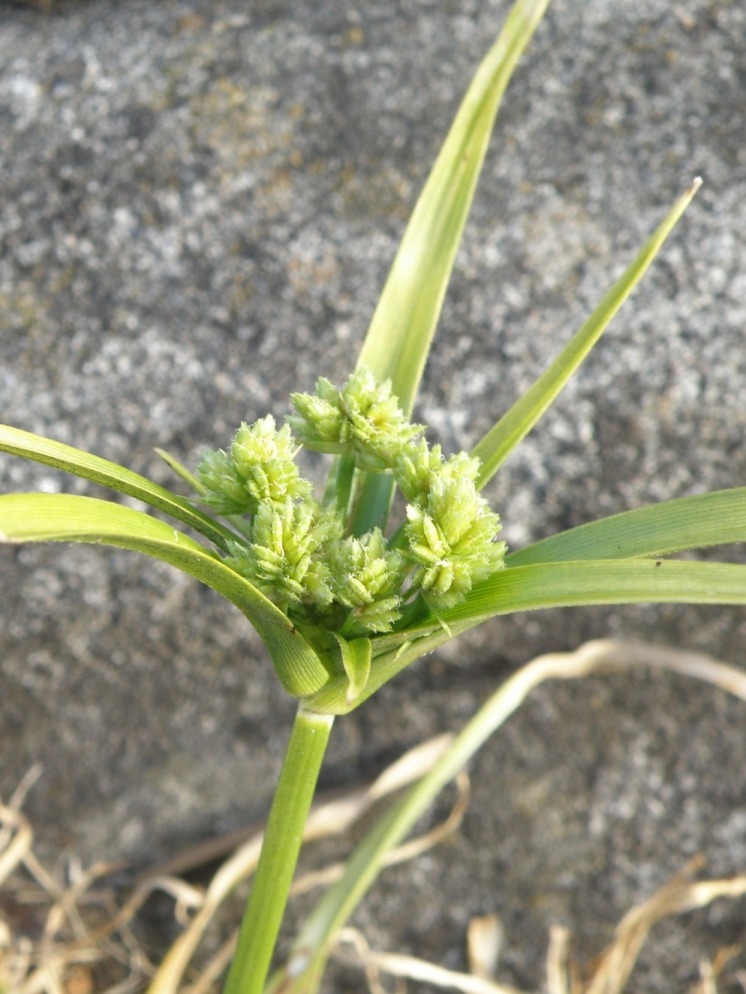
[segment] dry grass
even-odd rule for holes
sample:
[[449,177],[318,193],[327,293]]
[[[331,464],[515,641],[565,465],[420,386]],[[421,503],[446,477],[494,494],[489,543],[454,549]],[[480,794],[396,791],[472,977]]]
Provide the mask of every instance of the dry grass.
[[[107,881],[114,866],[100,863],[86,871],[73,859],[51,872],[34,855],[32,826],[22,812],[22,804],[40,771],[32,770],[0,811],[0,994],[158,994],[211,994],[219,989],[219,980],[232,954],[235,937],[216,939],[218,914],[229,894],[254,872],[261,844],[261,832],[248,837],[222,865],[206,889],[197,889],[174,875],[154,874],[141,881],[126,901]],[[746,874],[719,880],[696,879],[703,867],[698,859],[646,901],[629,911],[618,925],[612,944],[589,966],[583,967],[572,960],[570,934],[559,927],[551,932],[546,967],[547,994],[623,994],[641,950],[656,922],[705,907],[718,897],[736,899],[746,895]],[[397,991],[404,991],[407,980],[466,994],[526,994],[495,980],[503,937],[496,915],[473,920],[467,939],[470,973],[459,973],[403,955],[372,951],[361,934],[348,928],[338,936],[335,957],[359,967],[369,994],[386,994],[382,978],[394,978]],[[684,674],[707,681],[746,700],[746,674],[703,656],[644,646],[624,647],[614,643],[591,643],[573,653],[540,658],[526,666],[525,694],[545,678],[571,678],[643,665]],[[378,801],[424,775],[444,752],[450,738],[442,735],[405,755],[371,785],[314,807],[306,829],[306,842],[344,833]],[[174,915],[183,930],[157,966],[151,963],[137,940],[134,927],[143,905],[155,890],[167,892],[174,900]],[[458,799],[446,821],[424,837],[410,841],[391,854],[390,862],[411,859],[457,829],[468,804],[468,780],[460,777]],[[730,969],[739,950],[725,947],[713,960],[700,962],[700,980],[690,994],[717,994],[719,981],[726,973],[746,991],[746,975]],[[295,893],[331,883],[343,870],[336,864],[297,879]]]
[[33,831],[20,809],[24,798],[40,771],[34,768],[19,786],[7,805],[0,805],[0,990],[9,994],[90,994],[103,988],[110,994],[127,994],[141,989],[150,967],[125,920],[115,929],[108,927],[117,914],[116,895],[103,881],[114,867],[100,863],[86,871],[72,858],[56,872],[49,871],[36,857],[33,850]]
[[[249,837],[218,870],[206,890],[196,888],[175,876],[156,874],[144,878],[125,902],[105,881],[116,867],[102,863],[86,871],[72,861],[55,875],[44,867],[33,853],[33,829],[20,807],[39,770],[34,770],[25,778],[7,805],[0,805],[0,994],[130,994],[147,989],[153,994],[200,994],[214,989],[232,954],[236,934],[229,937],[211,958],[199,957],[199,948],[225,900],[255,869],[262,841],[261,832]],[[307,842],[344,833],[377,802],[422,776],[441,755],[451,738],[444,734],[412,750],[385,771],[373,784],[313,808],[304,834]],[[174,917],[183,930],[157,967],[150,962],[136,938],[132,925],[152,892],[163,891],[174,898]],[[411,859],[457,829],[468,803],[468,778],[461,778],[458,799],[446,821],[421,838],[411,840],[390,854],[389,863]],[[344,868],[338,863],[298,878],[292,891],[297,894],[335,881]],[[192,960],[198,960],[198,969],[191,969]]]
[[[618,926],[613,940],[590,967],[585,969],[571,957],[571,934],[567,929],[555,928],[551,932],[546,968],[546,989],[549,994],[621,994],[626,988],[640,952],[654,925],[663,920],[701,908],[722,897],[738,898],[746,894],[746,874],[722,880],[694,880],[693,875],[702,867],[699,859],[693,861],[650,898],[626,914]],[[403,981],[412,980],[428,983],[430,987],[468,994],[534,994],[494,980],[498,965],[501,927],[497,918],[492,918],[493,928],[485,927],[484,919],[474,919],[469,930],[470,973],[459,973],[413,957],[372,951],[360,933],[348,928],[340,934],[337,958],[349,964],[358,966],[365,975],[369,994],[388,994],[381,981],[384,975]],[[718,994],[718,980],[741,951],[740,946],[722,948],[714,960],[700,961],[700,979],[689,994]],[[733,977],[746,992],[746,974],[739,970]],[[396,991],[405,991],[400,982]]]

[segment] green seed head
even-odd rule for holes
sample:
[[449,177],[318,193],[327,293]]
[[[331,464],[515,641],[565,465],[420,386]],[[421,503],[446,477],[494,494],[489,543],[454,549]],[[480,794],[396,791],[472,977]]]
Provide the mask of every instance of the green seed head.
[[238,475],[256,506],[264,502],[283,503],[289,499],[304,498],[310,495],[311,487],[309,482],[300,477],[298,468],[294,461],[296,445],[292,437],[290,427],[286,424],[278,433],[273,416],[267,416],[250,426],[243,423],[236,434],[230,452]]
[[330,523],[325,517],[318,518],[313,503],[294,503],[289,499],[283,504],[261,504],[253,519],[250,545],[233,545],[228,564],[257,585],[270,599],[283,606],[307,604],[324,607],[332,602],[332,594],[329,585],[329,568],[317,554],[329,533]]
[[422,427],[408,422],[391,390],[390,380],[380,384],[368,370],[357,370],[339,392],[324,378],[317,382],[315,394],[294,394],[291,398],[297,413],[288,419],[300,442],[309,448],[324,452],[353,454],[360,468],[371,471],[380,471],[393,468],[399,451],[422,432]]
[[302,499],[310,496],[311,484],[300,476],[294,460],[297,448],[287,424],[278,433],[273,417],[268,415],[250,426],[242,422],[235,436],[229,451],[208,451],[203,457],[198,470],[201,483],[206,490],[202,500],[221,514],[243,514],[256,512],[262,503],[282,503],[289,499]]
[[218,514],[229,515],[244,514],[253,509],[254,503],[237,471],[231,456],[223,450],[207,451],[203,456],[198,468],[198,475],[205,492],[200,499]]
[[380,632],[388,631],[400,616],[399,606],[401,601],[399,592],[404,574],[405,558],[397,551],[389,548],[382,532],[377,528],[359,538],[349,536],[334,545],[330,551],[331,584],[335,599],[352,610],[345,634],[360,634],[367,631]]
[[447,607],[457,604],[467,595],[475,581],[483,578],[503,565],[505,544],[494,542],[500,527],[499,518],[478,493],[472,480],[467,477],[451,476],[450,472],[432,479],[426,507],[408,504],[405,533],[409,543],[409,555],[417,567],[413,582],[429,595],[436,605]]
[[[247,516],[230,547],[226,563],[248,579],[296,621],[349,638],[390,631],[402,617],[403,604],[422,593],[435,609],[457,605],[477,582],[502,566],[506,545],[495,541],[501,523],[475,488],[480,462],[462,451],[445,460],[439,446],[428,447],[421,426],[409,423],[391,391],[391,382],[380,383],[366,370],[357,370],[339,391],[327,379],[319,379],[314,394],[293,394],[292,401],[296,412],[279,432],[271,415],[239,428],[228,452],[208,452],[199,467],[205,501],[222,514]],[[344,516],[354,503],[356,479],[359,471],[391,472],[407,503],[404,537],[409,548],[390,547],[380,527],[358,536],[346,534]],[[348,490],[328,493],[324,507],[311,497],[311,484],[299,475],[291,426],[303,446],[355,459],[356,475],[347,477]]]
[[462,451],[444,460],[439,444],[430,448],[423,437],[401,448],[397,454],[393,471],[396,481],[408,503],[424,507],[427,503],[434,481],[438,479],[465,479],[472,482],[476,480],[480,466],[479,460]]

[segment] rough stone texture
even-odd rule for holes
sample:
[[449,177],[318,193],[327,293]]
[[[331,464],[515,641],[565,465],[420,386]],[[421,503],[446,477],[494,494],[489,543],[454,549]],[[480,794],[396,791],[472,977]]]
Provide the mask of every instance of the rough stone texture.
[[[289,389],[309,389],[318,373],[340,380],[351,367],[410,208],[473,69],[507,11],[506,2],[304,3],[294,0],[99,1],[51,6],[48,15],[8,5],[0,23],[0,304],[0,412],[2,419],[106,455],[169,484],[156,444],[192,465],[202,447],[224,445],[239,420],[285,411]],[[448,449],[470,445],[543,368],[692,175],[703,174],[705,187],[649,277],[555,407],[490,487],[511,546],[640,503],[743,483],[746,376],[746,206],[746,10],[738,0],[556,1],[510,89],[442,321],[418,414]],[[6,795],[33,761],[46,771],[27,804],[49,852],[67,844],[89,859],[123,855],[145,865],[179,846],[263,816],[292,716],[255,637],[235,611],[182,575],[132,556],[83,548],[28,548],[0,550],[0,794]],[[471,914],[499,910],[507,931],[503,980],[538,985],[549,923],[560,921],[579,932],[581,953],[598,949],[621,914],[701,849],[717,874],[746,867],[742,705],[682,680],[633,676],[542,690],[477,760],[472,811],[455,843],[385,877],[358,918],[376,945],[413,951],[462,966],[464,928]],[[537,653],[607,634],[656,640],[743,662],[744,613],[738,609],[640,608],[524,616],[492,624],[420,664],[336,728],[324,784],[353,784],[435,730],[459,727],[509,669]],[[743,937],[744,905],[724,905],[661,930],[641,969],[641,990],[682,990],[696,975],[697,958]],[[1,489],[92,490],[48,471],[2,458]],[[328,990],[358,991],[360,980],[344,972]]]

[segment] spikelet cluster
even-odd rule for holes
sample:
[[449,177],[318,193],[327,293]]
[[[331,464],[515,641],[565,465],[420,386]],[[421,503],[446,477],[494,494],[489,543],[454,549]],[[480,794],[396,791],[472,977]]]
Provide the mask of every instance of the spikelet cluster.
[[[203,501],[218,513],[233,518],[238,530],[224,562],[250,580],[294,620],[335,630],[346,637],[387,632],[397,624],[405,602],[422,595],[435,611],[458,604],[476,583],[504,565],[505,544],[496,540],[501,522],[476,489],[479,461],[462,452],[445,459],[439,446],[429,447],[421,426],[409,422],[393,394],[390,382],[379,383],[368,370],[357,370],[340,390],[320,378],[313,393],[295,393],[291,398],[295,412],[279,430],[271,416],[240,426],[228,451],[207,451],[198,469]],[[335,495],[322,504],[313,498],[311,484],[301,477],[295,459],[299,446],[352,459],[358,472],[391,473],[406,502],[406,520],[397,541],[391,545],[379,527],[359,536],[346,533],[346,508],[338,506]]]
[[409,423],[392,392],[390,380],[380,384],[368,370],[360,369],[353,374],[342,389],[338,390],[326,378],[319,378],[314,394],[295,393],[290,397],[297,413],[288,417],[288,422],[301,444],[316,451],[338,454],[352,454],[361,470],[379,471],[389,468],[391,451],[398,451],[423,432],[422,426]]

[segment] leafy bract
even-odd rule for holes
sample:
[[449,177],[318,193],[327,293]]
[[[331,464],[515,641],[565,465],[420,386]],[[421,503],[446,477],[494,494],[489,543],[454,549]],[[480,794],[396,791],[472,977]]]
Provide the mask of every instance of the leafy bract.
[[401,632],[372,639],[373,656],[368,682],[354,701],[349,700],[347,679],[337,676],[305,702],[309,708],[342,714],[354,709],[407,666],[451,639],[493,617],[522,611],[561,607],[643,603],[746,604],[746,565],[640,558],[554,562],[504,568],[476,585],[461,604],[423,619],[418,626]]
[[193,529],[220,547],[225,548],[227,541],[234,537],[230,530],[196,508],[187,500],[143,476],[106,459],[42,436],[6,425],[0,425],[0,451],[44,464],[109,488],[142,501],[155,509],[165,512]]
[[375,311],[358,363],[369,370],[381,381],[391,379],[394,393],[406,415],[411,413],[460,240],[473,197],[499,104],[516,65],[550,0],[520,0],[512,8],[503,29],[476,72],[415,207]]
[[253,625],[266,644],[279,678],[287,691],[296,696],[304,696],[318,690],[328,679],[328,674],[317,656],[280,610],[249,582],[228,567],[214,554],[170,525],[140,511],[96,498],[65,494],[32,493],[0,495],[0,540],[5,542],[72,541],[113,546],[140,552],[178,568],[210,586],[241,610]]
[[[357,365],[369,369],[381,381],[390,379],[403,411],[410,415],[421,378],[500,102],[516,65],[548,5],[550,0],[519,0],[514,5],[497,40],[484,58],[463,100],[410,219],[372,319]],[[354,528],[357,535],[384,521],[392,493],[391,480],[380,476],[369,477],[358,507],[361,518]]]
[[175,474],[187,483],[188,486],[196,493],[202,495],[205,490],[199,478],[193,473],[179,460],[174,456],[161,448],[157,447],[154,450]]
[[555,360],[473,449],[471,454],[479,459],[482,464],[476,484],[481,488],[494,475],[507,457],[538,421],[594,346],[626,299],[639,281],[689,204],[702,182],[697,178],[683,195],[678,198],[664,220],[625,271]]
[[344,669],[348,682],[347,701],[352,702],[359,696],[366,684],[370,673],[372,654],[372,645],[369,638],[359,638],[348,642],[339,635],[335,636],[340,647]]
[[605,560],[554,562],[504,568],[474,587],[465,600],[454,608],[442,612],[442,621],[463,631],[487,618],[518,611],[575,606],[644,603],[746,604],[746,566],[737,564],[654,559],[610,559]]
[[736,488],[676,499],[624,512],[579,526],[546,538],[507,555],[505,561],[507,565],[515,566],[566,560],[611,559],[646,556],[661,556],[686,550],[746,541],[746,488]]

